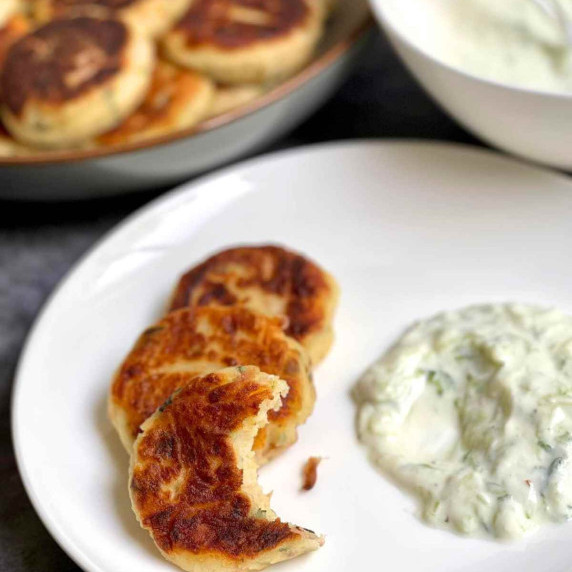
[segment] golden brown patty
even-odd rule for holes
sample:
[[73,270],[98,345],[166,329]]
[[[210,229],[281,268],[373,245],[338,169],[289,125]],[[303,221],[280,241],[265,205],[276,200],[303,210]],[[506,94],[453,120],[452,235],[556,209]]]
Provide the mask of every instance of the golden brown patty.
[[301,255],[276,246],[255,246],[234,248],[220,252],[189,271],[181,279],[175,291],[170,308],[172,310],[186,306],[222,305],[227,306],[242,304],[258,312],[273,316],[286,316],[288,323],[285,332],[300,342],[309,353],[315,365],[326,356],[333,340],[332,323],[338,296],[338,288],[333,277],[314,263]]
[[221,83],[261,83],[281,78],[291,74],[304,64],[310,56],[321,34],[324,17],[323,5],[313,0],[195,0],[185,14],[166,36],[164,42],[166,55],[178,64],[205,72]]
[[164,556],[185,570],[210,572],[238,570],[258,570],[277,562],[289,559],[319,547],[324,541],[311,532],[280,521],[269,505],[269,498],[263,494],[257,482],[256,467],[251,448],[256,431],[265,424],[267,411],[280,405],[280,397],[287,392],[287,385],[277,377],[264,374],[254,367],[228,368],[201,378],[180,374],[175,385],[185,386],[145,422],[133,449],[130,474],[130,492],[133,508],[141,525],[148,530]]
[[148,40],[120,22],[114,20],[84,17],[52,21],[16,42],[9,50],[0,80],[4,103],[3,118],[8,129],[18,138],[27,143],[50,147],[63,147],[81,142],[114,126],[138,106],[146,94],[151,77],[154,60],[153,46]]
[[204,375],[229,366],[240,365],[256,365],[266,373],[278,375],[288,383],[289,391],[280,410],[269,413],[270,424],[257,436],[255,448],[260,462],[266,462],[297,439],[297,426],[303,423],[313,410],[315,394],[310,372],[310,361],[304,349],[296,342],[283,333],[280,319],[266,317],[242,307],[206,307],[202,308],[185,308],[172,313],[144,332],[118,371],[112,383],[110,401],[110,416],[128,450],[130,451],[140,425],[179,387],[171,384],[178,379],[169,374],[176,372],[190,372],[193,376]]
[[214,86],[210,79],[203,75],[192,71],[183,70],[163,62],[159,62],[155,69],[150,89],[142,105],[120,125],[111,131],[100,136],[97,141],[100,145],[116,145],[168,134],[179,130],[191,128],[208,116],[214,97]]
[[38,30],[18,43],[11,51],[2,77],[6,103],[12,113],[19,115],[30,100],[36,99],[57,104],[70,100],[104,83],[107,79],[120,71],[125,47],[128,40],[128,31],[124,25],[112,20],[103,20],[88,18],[56,21]]
[[83,13],[89,14],[93,13],[97,14],[105,11],[123,19],[151,36],[157,36],[169,29],[172,25],[184,12],[192,0],[35,0],[35,16],[38,21],[45,22],[58,17]]

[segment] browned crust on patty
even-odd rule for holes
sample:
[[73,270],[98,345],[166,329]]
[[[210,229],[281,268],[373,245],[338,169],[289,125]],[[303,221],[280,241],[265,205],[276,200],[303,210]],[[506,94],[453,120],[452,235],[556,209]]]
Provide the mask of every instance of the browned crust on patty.
[[306,0],[196,0],[175,27],[176,31],[184,34],[187,46],[192,47],[214,46],[223,49],[233,49],[251,45],[257,42],[277,39],[286,35],[296,28],[304,24],[311,14]]
[[195,72],[180,69],[165,63],[159,63],[155,68],[150,88],[143,102],[138,109],[116,128],[98,137],[98,143],[105,145],[120,144],[142,132],[157,127],[164,126],[165,129],[174,128],[172,114],[188,104],[199,90],[204,88],[204,78]]
[[20,14],[18,14],[10,19],[5,26],[0,28],[0,69],[2,68],[9,49],[15,42],[17,40],[26,34],[30,28],[30,24],[27,18]]
[[82,17],[52,21],[16,42],[9,50],[0,81],[5,104],[13,114],[20,116],[28,101],[39,101],[55,105],[74,99],[96,87],[104,84],[121,70],[125,51],[128,41],[128,31],[125,25],[115,20]]
[[157,545],[167,555],[183,551],[196,555],[222,556],[231,560],[253,558],[297,536],[290,526],[278,520],[270,521],[250,515],[252,504],[250,498],[242,491],[243,477],[230,435],[240,430],[246,419],[256,416],[263,403],[273,397],[271,387],[257,382],[256,368],[244,368],[240,377],[228,383],[228,373],[213,374],[200,378],[189,379],[188,375],[182,375],[177,383],[184,382],[184,388],[153,417],[136,443],[130,488],[133,505],[143,527],[149,529]]
[[257,436],[255,449],[265,461],[282,447],[292,444],[296,437],[295,428],[306,420],[313,408],[315,394],[310,371],[310,360],[301,346],[283,334],[281,320],[258,314],[243,307],[207,307],[203,308],[186,308],[173,312],[143,333],[115,376],[111,389],[111,402],[124,411],[132,438],[136,437],[140,425],[178,388],[178,378],[169,373],[184,371],[193,375],[204,375],[225,367],[254,364],[267,374],[277,375],[287,383],[290,389],[280,409],[269,413],[269,423]]
[[[337,297],[337,288],[332,278],[314,263],[301,255],[276,246],[254,246],[229,249],[214,255],[185,274],[180,280],[173,297],[170,311],[186,306],[227,305],[243,304],[251,307],[254,297],[258,294],[269,299],[267,314],[276,314],[274,305],[269,307],[272,299],[281,305],[280,311],[287,319],[286,333],[302,343],[318,332],[329,327]],[[261,311],[262,299],[257,309]]]

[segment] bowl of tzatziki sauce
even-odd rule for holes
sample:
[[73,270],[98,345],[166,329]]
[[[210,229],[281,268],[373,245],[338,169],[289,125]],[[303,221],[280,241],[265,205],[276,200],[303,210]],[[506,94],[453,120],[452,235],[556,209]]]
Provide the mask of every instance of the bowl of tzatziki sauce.
[[[486,142],[508,152],[524,158],[562,169],[572,169],[572,44],[558,19],[550,16],[533,0],[404,0],[370,0],[377,18],[400,57],[429,94],[458,122]],[[572,0],[557,0],[567,16],[572,22]]]

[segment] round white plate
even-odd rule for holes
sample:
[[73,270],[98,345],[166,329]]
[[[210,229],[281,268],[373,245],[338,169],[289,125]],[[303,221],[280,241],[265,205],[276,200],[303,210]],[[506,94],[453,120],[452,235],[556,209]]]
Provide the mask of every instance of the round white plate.
[[[280,571],[346,572],[350,569],[435,572],[570,571],[572,524],[548,529],[523,542],[508,544],[462,538],[425,526],[415,517],[415,504],[372,467],[354,433],[354,406],[348,393],[358,377],[414,319],[470,303],[512,300],[554,304],[572,313],[572,184],[568,179],[481,151],[445,145],[413,143],[353,143],[299,150],[259,159],[224,171],[164,197],[132,216],[93,250],[68,277],[43,312],[27,344],[17,376],[13,407],[13,431],[20,470],[32,501],[52,534],[74,559],[89,572],[157,572],[175,569],[159,556],[147,534],[137,526],[126,491],[128,459],[106,417],[106,395],[111,375],[140,332],[160,316],[175,280],[186,269],[215,250],[242,243],[279,242],[306,253],[332,272],[341,283],[342,297],[336,324],[337,341],[330,355],[316,373],[318,400],[314,415],[300,431],[299,443],[260,472],[265,490],[274,490],[273,504],[281,518],[327,534],[326,546],[317,552],[280,566]],[[300,493],[302,463],[311,455],[324,456],[316,488],[311,493]]]

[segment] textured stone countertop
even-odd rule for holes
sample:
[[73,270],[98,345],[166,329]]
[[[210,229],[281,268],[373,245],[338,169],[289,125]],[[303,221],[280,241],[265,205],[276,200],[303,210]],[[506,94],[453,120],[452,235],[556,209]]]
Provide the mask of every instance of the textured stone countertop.
[[[51,538],[35,513],[26,495],[15,464],[10,433],[10,396],[14,372],[25,337],[37,313],[51,291],[82,253],[124,217],[159,194],[158,192],[140,195],[93,201],[88,203],[47,205],[0,202],[0,572],[63,572],[79,570]],[[475,143],[474,139],[443,114],[419,88],[393,54],[383,38],[377,37],[351,78],[332,100],[300,128],[267,151],[333,140],[359,138],[416,138]]]

